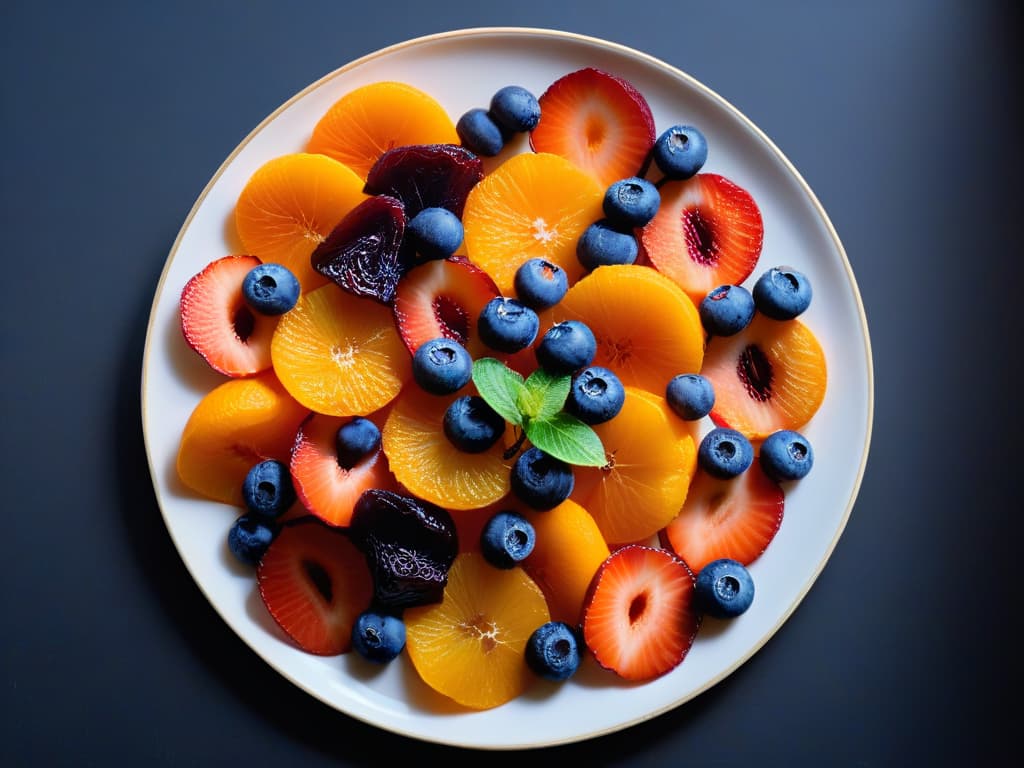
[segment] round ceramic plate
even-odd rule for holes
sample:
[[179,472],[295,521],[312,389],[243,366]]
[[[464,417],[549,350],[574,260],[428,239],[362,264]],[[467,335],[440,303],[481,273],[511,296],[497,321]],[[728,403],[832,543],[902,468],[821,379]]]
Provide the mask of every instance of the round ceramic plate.
[[[298,93],[260,124],[223,163],[196,203],[176,239],[157,288],[149,326],[142,378],[142,414],[149,461],[158,500],[170,534],[193,579],[234,632],[281,674],[312,695],[345,714],[387,730],[428,741],[485,749],[517,749],[578,741],[634,725],[680,705],[720,681],[756,652],[792,613],[823,568],[848,519],[862,477],[870,440],[873,388],[868,329],[854,277],[836,232],[806,182],[769,139],[729,103],[689,76],[645,54],[604,41],[559,32],[525,29],[473,29],[421,38],[388,48],[346,65]],[[180,433],[197,401],[220,381],[182,341],[178,303],[183,284],[215,257],[242,251],[232,226],[235,201],[248,178],[263,163],[279,155],[303,150],[315,123],[337,99],[358,86],[382,80],[401,80],[430,93],[445,106],[453,120],[470,108],[486,106],[496,89],[515,82],[540,95],[557,77],[589,65],[630,80],[650,102],[658,132],[679,121],[698,125],[709,139],[710,154],[705,170],[725,175],[748,190],[761,207],[765,228],[764,250],[754,277],[767,267],[785,262],[806,273],[814,286],[814,301],[803,319],[820,339],[833,373],[823,406],[805,431],[817,451],[814,472],[788,490],[783,525],[768,549],[751,567],[758,597],[747,612],[730,623],[707,621],[685,661],[670,673],[645,684],[625,684],[588,659],[577,675],[561,686],[538,679],[528,693],[501,707],[479,713],[461,710],[427,689],[404,656],[385,668],[372,667],[354,654],[325,658],[298,651],[275,625],[260,601],[252,571],[235,564],[226,546],[226,533],[239,510],[200,499],[181,485],[174,470]],[[529,151],[524,141],[508,151]]]

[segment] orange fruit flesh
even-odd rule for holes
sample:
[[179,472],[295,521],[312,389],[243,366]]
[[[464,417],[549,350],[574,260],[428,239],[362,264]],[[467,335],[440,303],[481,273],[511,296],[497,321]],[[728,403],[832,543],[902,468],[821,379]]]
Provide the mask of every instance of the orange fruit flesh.
[[454,125],[444,108],[433,98],[417,88],[401,82],[381,81],[355,89],[336,101],[317,123],[307,146],[307,151],[328,156],[346,165],[365,179],[373,165],[384,152],[395,147],[422,144],[461,144]]
[[563,300],[551,310],[553,321],[578,320],[588,325],[599,345],[593,364],[606,367],[616,373],[624,385],[638,387],[663,397],[669,381],[677,374],[700,372],[704,353],[704,333],[696,307],[676,284],[650,267],[632,265],[601,266],[570,288]]
[[712,419],[737,430],[756,443],[779,429],[800,430],[814,416],[823,401],[827,385],[826,359],[817,338],[801,320],[775,321],[758,314],[745,330],[733,337],[713,338],[709,345],[702,372],[712,383],[716,396]]
[[427,685],[464,706],[478,710],[489,709],[505,703],[522,694],[535,677],[525,662],[525,646],[532,632],[551,618],[543,594],[522,568],[498,569],[488,564],[480,554],[467,552],[458,555],[449,572],[443,599],[440,603],[410,608],[405,611],[408,653],[415,669]]
[[503,459],[504,446],[501,440],[485,452],[473,454],[460,451],[444,435],[443,418],[448,405],[465,391],[442,397],[428,394],[412,383],[400,395],[389,414],[382,433],[382,444],[395,477],[410,493],[447,509],[466,510],[482,507],[502,499],[510,490],[510,462]]
[[465,234],[464,243],[469,259],[489,273],[504,296],[514,296],[514,275],[520,265],[531,258],[543,258],[563,268],[571,285],[583,272],[575,252],[577,241],[587,226],[601,218],[604,191],[594,179],[562,157],[544,153],[526,153],[511,157],[474,187],[467,199],[463,219]]
[[678,418],[674,418],[662,398],[627,386],[624,407],[614,419],[594,427],[609,457],[606,467],[575,467],[576,485],[571,498],[580,504],[592,515],[604,538],[611,545],[645,541],[657,533],[677,515],[685,500],[690,482],[696,469],[696,449],[693,438]]
[[311,254],[348,212],[366,198],[362,191],[364,181],[348,167],[321,155],[297,153],[275,158],[260,167],[249,180],[240,195],[235,207],[235,227],[246,251],[266,262],[280,263],[294,273],[303,289],[307,291],[324,284],[327,280],[313,270],[310,260]]
[[311,410],[333,416],[366,415],[383,407],[395,397],[411,374],[410,356],[395,328],[390,308],[372,300],[354,296],[331,284],[302,295],[294,308],[280,318],[271,345],[271,354],[275,370],[284,386],[294,398]]
[[227,381],[209,392],[195,407],[182,433],[176,464],[178,475],[184,485],[207,498],[237,506],[244,506],[241,489],[246,475],[255,464],[267,459],[276,459],[287,464],[290,450],[300,424],[309,411],[294,400],[284,389],[271,371],[253,377]]

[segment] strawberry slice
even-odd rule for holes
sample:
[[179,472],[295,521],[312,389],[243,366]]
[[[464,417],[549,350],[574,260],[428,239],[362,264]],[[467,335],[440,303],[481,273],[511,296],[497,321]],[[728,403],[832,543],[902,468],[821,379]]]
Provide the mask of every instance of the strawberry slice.
[[696,574],[708,563],[719,558],[730,558],[747,566],[760,556],[777,533],[782,522],[784,507],[784,493],[781,487],[767,476],[756,459],[747,471],[732,480],[719,480],[698,469],[681,512],[661,533],[662,544],[678,554]]
[[310,413],[300,427],[291,453],[290,467],[296,494],[304,507],[330,525],[344,527],[350,522],[356,502],[364,491],[373,488],[391,488],[396,486],[383,451],[378,450],[346,469],[339,463],[336,438],[339,428],[352,419]]
[[499,290],[487,273],[460,255],[446,259],[430,261],[409,271],[398,284],[394,305],[394,312],[399,332],[409,351],[414,354],[420,345],[434,338],[443,337],[455,340],[467,348],[474,359],[486,349],[476,333],[477,319],[486,304],[499,294]]
[[605,187],[638,173],[655,141],[655,123],[648,103],[639,91],[628,81],[595,68],[585,68],[570,73],[556,80],[540,98],[541,116],[539,123],[529,136],[533,151],[560,155],[591,174]]
[[684,562],[669,551],[631,543],[615,550],[597,570],[584,602],[583,633],[587,647],[601,666],[628,680],[643,681],[663,675],[681,663],[691,647],[700,625],[700,614],[694,606],[694,575]]
[[261,598],[276,623],[302,649],[315,655],[336,655],[350,650],[352,628],[358,615],[370,605],[373,595],[372,580],[364,558],[347,536],[311,516],[283,526],[260,561],[256,573]]
[[245,302],[242,290],[243,281],[249,271],[262,263],[259,258],[249,255],[230,255],[214,260],[184,285],[180,300],[181,326],[185,340],[214,370],[231,377],[248,376],[271,368],[270,344],[278,318],[254,313]]
[[763,223],[760,211],[749,192],[723,176],[704,173],[683,181],[668,181],[661,186],[661,204],[655,217],[639,231],[639,240],[642,251],[653,266],[679,284],[695,303],[699,303],[709,291],[721,285],[739,285],[752,273],[760,256],[763,242]]

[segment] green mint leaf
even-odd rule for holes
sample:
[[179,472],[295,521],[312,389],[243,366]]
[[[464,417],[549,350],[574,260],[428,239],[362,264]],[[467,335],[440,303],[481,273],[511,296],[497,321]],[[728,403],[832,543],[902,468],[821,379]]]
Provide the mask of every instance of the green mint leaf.
[[546,419],[561,411],[571,388],[571,376],[565,375],[560,376],[551,374],[541,368],[534,371],[525,381],[525,387],[531,402],[531,410],[526,412],[531,418]]
[[525,427],[527,436],[534,446],[559,459],[571,464],[586,466],[603,466],[608,462],[603,445],[596,432],[590,427],[575,417],[563,411],[544,419],[529,419]]
[[525,390],[524,379],[495,358],[481,358],[473,362],[472,379],[481,397],[499,414],[514,425],[523,426],[523,417],[519,404],[521,395]]

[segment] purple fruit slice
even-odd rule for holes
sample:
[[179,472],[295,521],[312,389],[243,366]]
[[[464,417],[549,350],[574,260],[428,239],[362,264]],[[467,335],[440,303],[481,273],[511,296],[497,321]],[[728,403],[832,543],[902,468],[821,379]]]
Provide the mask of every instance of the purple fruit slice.
[[374,488],[364,492],[356,503],[349,530],[352,540],[363,553],[373,576],[375,600],[382,606],[397,608],[441,602],[449,571],[458,551],[458,540],[454,522],[449,513],[441,507],[408,495]]
[[389,195],[397,198],[403,202],[408,220],[426,207],[444,207],[461,219],[465,202],[470,191],[484,176],[483,164],[479,157],[463,147],[451,144],[431,144],[398,147],[385,152],[370,169],[364,189],[365,193]]
[[392,303],[399,279],[412,265],[412,249],[402,247],[406,216],[403,204],[399,199],[384,194],[369,198],[356,207],[338,223],[330,234],[314,251],[311,257],[313,269],[352,294],[375,299],[385,304]]

